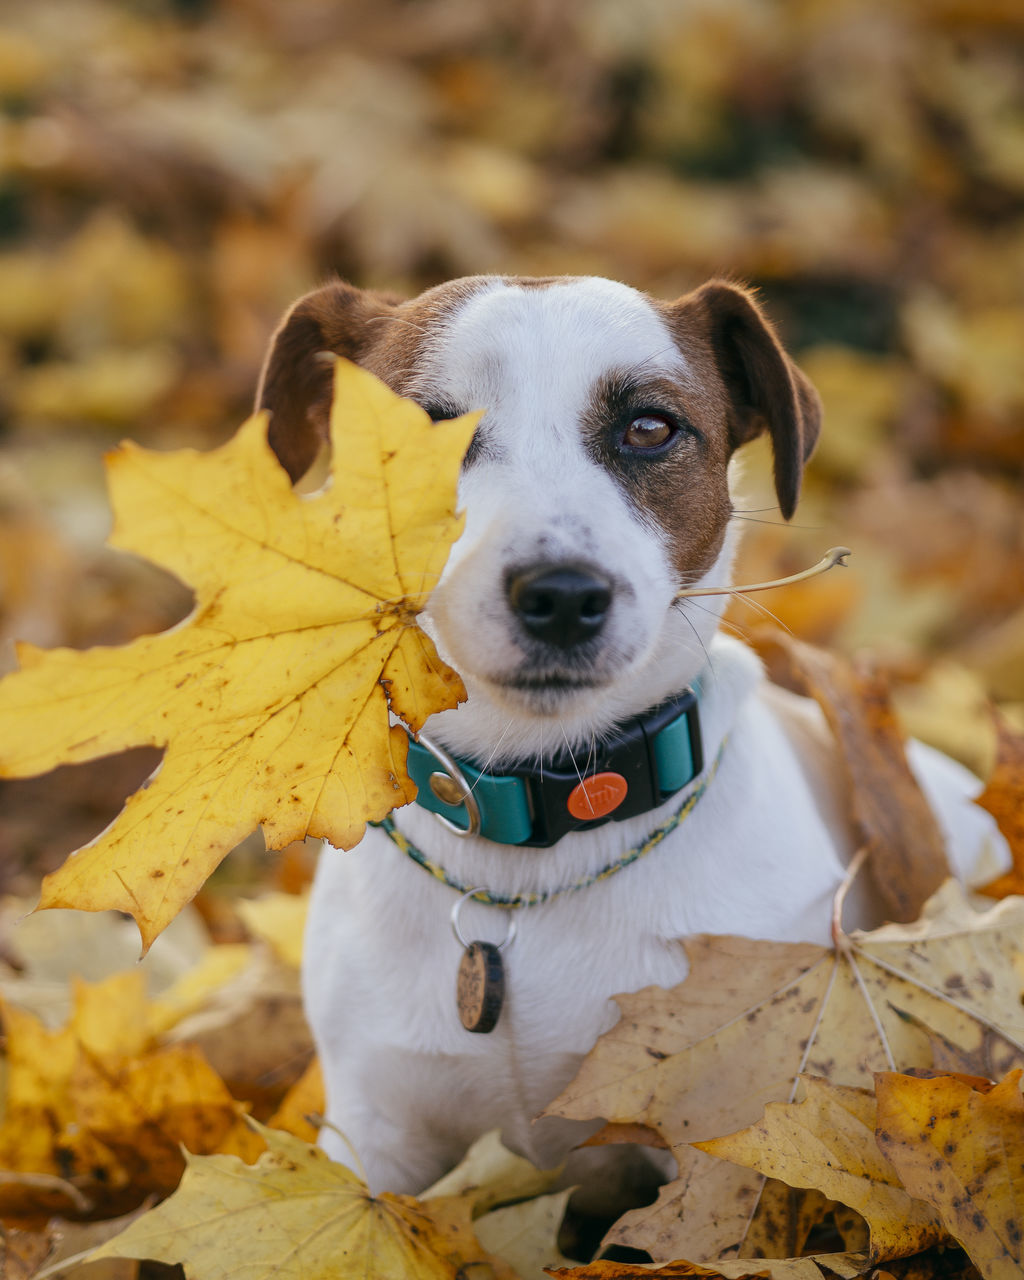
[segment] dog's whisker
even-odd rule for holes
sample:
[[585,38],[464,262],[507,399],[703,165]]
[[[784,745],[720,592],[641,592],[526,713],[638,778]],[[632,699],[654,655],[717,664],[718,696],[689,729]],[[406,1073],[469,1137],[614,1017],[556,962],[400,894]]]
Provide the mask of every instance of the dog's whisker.
[[[699,609],[715,619],[718,626],[728,628],[742,639],[749,639],[750,632],[735,620],[721,616],[714,609],[700,603],[696,600],[689,600],[690,605]],[[676,601],[674,605],[682,611],[683,601]]]
[[773,621],[780,627],[792,635],[791,629],[771,610],[761,601],[751,598],[741,591],[732,591],[727,594],[742,601],[765,617]]
[[489,754],[486,759],[480,767],[481,777],[471,785],[470,792],[472,793],[482,780],[482,775],[487,773],[491,764],[496,757],[502,745],[512,726],[513,722],[509,719]]
[[702,637],[693,620],[689,617],[685,607],[688,601],[678,601],[680,615],[684,618],[694,634],[709,666],[711,663],[710,655]]
[[588,751],[586,766],[586,771],[588,776],[596,765],[598,749],[598,740],[596,730],[591,731],[591,739]]
[[801,528],[809,528],[809,526],[800,526],[792,525],[783,519],[775,520],[765,519],[761,519],[741,513],[733,512],[730,519],[744,522],[745,523],[755,523],[772,527],[786,528],[790,527]]
[[565,731],[563,722],[559,720],[559,727],[571,762],[580,784],[582,787],[583,781],[583,777]]
[[811,532],[821,532],[823,526],[798,523],[794,521],[759,519],[757,517],[734,511],[730,519],[751,523],[756,523],[773,527],[801,530]]

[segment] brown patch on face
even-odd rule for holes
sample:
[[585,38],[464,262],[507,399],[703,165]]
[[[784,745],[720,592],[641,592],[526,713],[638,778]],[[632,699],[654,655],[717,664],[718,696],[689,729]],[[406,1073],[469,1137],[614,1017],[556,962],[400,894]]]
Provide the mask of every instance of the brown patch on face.
[[343,282],[335,282],[300,298],[285,315],[270,344],[256,399],[256,408],[271,410],[268,441],[293,482],[308,470],[327,437],[332,385],[332,354],[342,356],[365,367],[402,395],[414,378],[421,352],[430,335],[450,312],[488,281],[488,277],[471,277],[441,285],[408,302],[393,295],[361,290]]
[[[708,400],[699,374],[685,382],[661,376],[644,376],[625,370],[611,373],[595,386],[583,419],[584,442],[593,457],[613,476],[633,505],[644,516],[661,528],[668,540],[670,558],[681,586],[696,581],[712,566],[721,549],[731,512],[726,471],[730,452],[719,414]],[[671,423],[674,433],[665,444],[651,449],[630,447],[624,438],[632,421],[652,414]]]
[[821,403],[812,385],[785,353],[774,330],[749,291],[726,281],[714,280],[671,304],[655,304],[701,384],[709,413],[717,419],[717,432],[725,435],[729,453],[767,430],[772,442],[776,490],[782,515],[790,520],[797,504],[804,465],[813,451],[821,425]]

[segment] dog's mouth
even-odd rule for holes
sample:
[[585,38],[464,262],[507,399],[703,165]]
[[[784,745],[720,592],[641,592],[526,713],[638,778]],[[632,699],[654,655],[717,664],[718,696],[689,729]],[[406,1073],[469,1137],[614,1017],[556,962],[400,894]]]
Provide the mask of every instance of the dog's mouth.
[[598,688],[607,682],[593,677],[586,677],[577,675],[524,673],[500,678],[492,682],[505,689],[516,690],[528,693],[537,692],[568,692]]
[[546,716],[564,713],[581,700],[607,686],[610,681],[594,672],[538,671],[534,669],[511,672],[488,680],[503,701],[517,709]]

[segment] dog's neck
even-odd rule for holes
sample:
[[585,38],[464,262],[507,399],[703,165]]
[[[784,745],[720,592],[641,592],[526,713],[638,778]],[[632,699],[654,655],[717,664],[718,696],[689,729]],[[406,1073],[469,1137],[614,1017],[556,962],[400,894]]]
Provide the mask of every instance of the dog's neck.
[[[581,833],[571,834],[550,848],[523,848],[470,837],[461,838],[447,833],[430,813],[414,804],[395,812],[396,826],[421,850],[459,882],[483,886],[500,896],[550,891],[595,872],[644,839],[679,804],[677,795],[652,812]],[[742,704],[762,677],[758,659],[739,642],[720,634],[709,644],[706,664],[700,674],[701,694],[701,719],[706,762],[715,760]]]

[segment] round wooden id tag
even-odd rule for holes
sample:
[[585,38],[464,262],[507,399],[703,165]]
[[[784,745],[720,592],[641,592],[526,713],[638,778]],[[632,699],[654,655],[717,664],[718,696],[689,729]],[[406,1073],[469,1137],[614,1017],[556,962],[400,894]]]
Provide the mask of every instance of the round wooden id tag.
[[497,1023],[503,1005],[505,990],[504,966],[498,947],[486,941],[474,941],[467,946],[460,961],[457,978],[456,995],[459,1016],[463,1026],[470,1032],[489,1033]]

